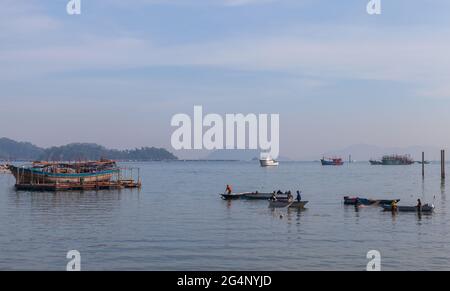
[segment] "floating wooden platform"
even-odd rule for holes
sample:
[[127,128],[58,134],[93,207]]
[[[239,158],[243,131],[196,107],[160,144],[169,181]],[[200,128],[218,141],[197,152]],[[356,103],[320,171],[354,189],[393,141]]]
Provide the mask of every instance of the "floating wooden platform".
[[100,190],[109,190],[129,188],[141,188],[141,182],[136,182],[133,180],[119,180],[115,181],[111,181],[92,183],[82,183],[84,184],[76,183],[62,183],[40,184],[16,184],[15,186],[17,190],[34,191],[77,191]]

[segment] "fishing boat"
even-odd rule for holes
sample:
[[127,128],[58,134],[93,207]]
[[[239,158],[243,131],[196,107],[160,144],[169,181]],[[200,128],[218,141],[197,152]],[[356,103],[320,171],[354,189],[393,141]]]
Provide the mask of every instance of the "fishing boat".
[[[433,206],[435,205],[424,204],[420,209],[416,206],[397,206],[396,210],[394,211],[403,212],[433,212],[435,207]],[[392,211],[392,206],[390,205],[382,205],[383,209],[386,211]]]
[[369,160],[370,164],[373,165],[383,165],[382,161],[376,160],[371,160],[373,159]]
[[284,200],[269,200],[269,208],[283,208],[288,207],[293,204],[293,201],[291,200],[286,200],[282,199]]
[[228,200],[234,200],[243,198],[244,196],[248,194],[253,194],[250,192],[244,192],[240,193],[224,193],[218,194],[223,198],[221,199]]
[[425,164],[423,165],[431,164],[431,162],[429,161],[422,161],[424,162],[420,161],[417,161],[418,164]]
[[47,184],[70,183],[80,183],[78,184],[88,183],[105,182],[110,181],[113,176],[121,171],[117,167],[115,161],[105,160],[101,160],[99,161],[78,162],[72,163],[46,162],[35,162],[30,166],[18,166],[10,165],[9,169],[16,179],[16,185],[23,184]]
[[344,164],[342,158],[327,158],[323,157],[320,161],[323,166],[340,166]]
[[382,165],[410,165],[414,163],[413,159],[408,155],[386,155],[382,157]]
[[382,199],[370,199],[357,197],[353,197],[345,196],[344,199],[344,204],[347,205],[356,205],[357,203],[361,205],[388,205],[393,204],[391,203],[395,201],[397,203],[401,200],[399,199],[394,199],[390,200]]
[[[241,197],[244,199],[251,200],[267,200],[272,198],[273,197],[273,193],[269,193],[252,192],[252,193],[245,194]],[[277,199],[281,199],[286,198],[287,200],[287,194],[275,194],[277,198]]]

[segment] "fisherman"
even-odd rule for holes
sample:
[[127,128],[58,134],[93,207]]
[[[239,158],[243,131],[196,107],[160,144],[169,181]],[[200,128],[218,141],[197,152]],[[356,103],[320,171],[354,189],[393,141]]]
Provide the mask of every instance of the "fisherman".
[[396,211],[398,207],[397,204],[397,200],[393,200],[391,204],[391,209],[392,211]]
[[420,199],[417,199],[417,203],[418,201],[417,206],[418,211],[421,211],[422,207],[422,204]]
[[226,187],[226,192],[227,194],[231,194],[232,192],[232,187],[231,186],[227,184]]
[[289,201],[293,200],[293,196],[290,190],[287,192],[287,196],[288,200]]
[[272,201],[276,201],[277,200],[276,196],[276,192],[274,191],[273,191],[271,199]]
[[298,189],[297,191],[297,201],[300,202],[301,201],[301,197],[300,193],[301,193]]
[[283,194],[283,193],[280,189],[279,191],[278,189],[277,194]]

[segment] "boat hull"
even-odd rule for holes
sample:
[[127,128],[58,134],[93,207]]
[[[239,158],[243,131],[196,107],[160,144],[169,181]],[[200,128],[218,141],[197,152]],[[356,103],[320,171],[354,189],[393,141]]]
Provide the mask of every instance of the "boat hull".
[[246,194],[253,194],[249,192],[245,192],[243,193],[229,193],[231,194],[224,193],[218,194],[223,198],[221,199],[228,200],[235,200],[243,198]]
[[[274,193],[247,193],[249,194],[245,194],[241,197],[244,199],[253,200],[267,200],[272,198],[273,194]],[[277,199],[287,198],[287,195],[285,194],[278,194],[276,195]]]
[[120,171],[117,169],[112,169],[89,173],[49,173],[34,169],[28,168],[21,168],[13,166],[10,166],[10,171],[14,176],[16,180],[16,184],[45,184],[68,183],[81,183],[79,184],[87,183],[104,182],[112,180],[113,175],[118,173]]
[[344,204],[347,205],[356,205],[357,200],[359,205],[389,205],[393,203],[394,201],[398,203],[401,200],[399,199],[388,200],[384,199],[369,199],[365,198],[353,197],[345,196],[344,199]]
[[[397,206],[397,209],[394,211],[403,212],[433,212],[434,210],[434,206],[432,205],[423,205],[420,210],[417,206]],[[392,206],[390,205],[382,205],[383,209],[386,211],[392,211]]]
[[304,209],[305,205],[309,202],[307,201],[294,201],[290,206],[289,204],[289,208]]
[[260,163],[261,167],[265,167],[278,166],[279,164],[279,162],[274,160],[260,160]]
[[330,160],[322,159],[320,160],[322,165],[325,166],[340,166],[344,164],[342,160]]
[[275,201],[269,201],[269,208],[284,208],[289,206],[294,203],[292,202],[294,201],[281,201],[277,200]]

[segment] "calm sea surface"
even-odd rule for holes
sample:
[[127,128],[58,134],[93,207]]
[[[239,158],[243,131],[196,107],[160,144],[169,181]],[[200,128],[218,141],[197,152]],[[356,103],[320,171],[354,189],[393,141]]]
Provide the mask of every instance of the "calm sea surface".
[[[144,183],[141,190],[57,193],[40,193],[18,192],[13,189],[14,179],[11,175],[0,175],[0,270],[65,270],[67,262],[66,253],[73,249],[81,252],[81,270],[364,270],[368,261],[365,254],[372,249],[380,251],[382,270],[450,270],[450,212],[446,186],[441,183],[438,164],[427,165],[425,181],[421,176],[421,166],[371,166],[365,163],[356,163],[339,167],[322,167],[319,163],[285,162],[276,168],[262,168],[255,162],[149,162],[124,165],[140,167]],[[227,183],[232,184],[235,191],[303,190],[303,199],[308,201],[307,210],[269,209],[267,201],[222,201],[217,194],[223,191]],[[415,213],[401,213],[395,216],[376,207],[363,208],[356,212],[354,207],[342,205],[342,196],[350,194],[373,198],[401,198],[400,205],[415,205],[417,197],[436,205],[434,215],[419,215]]]

